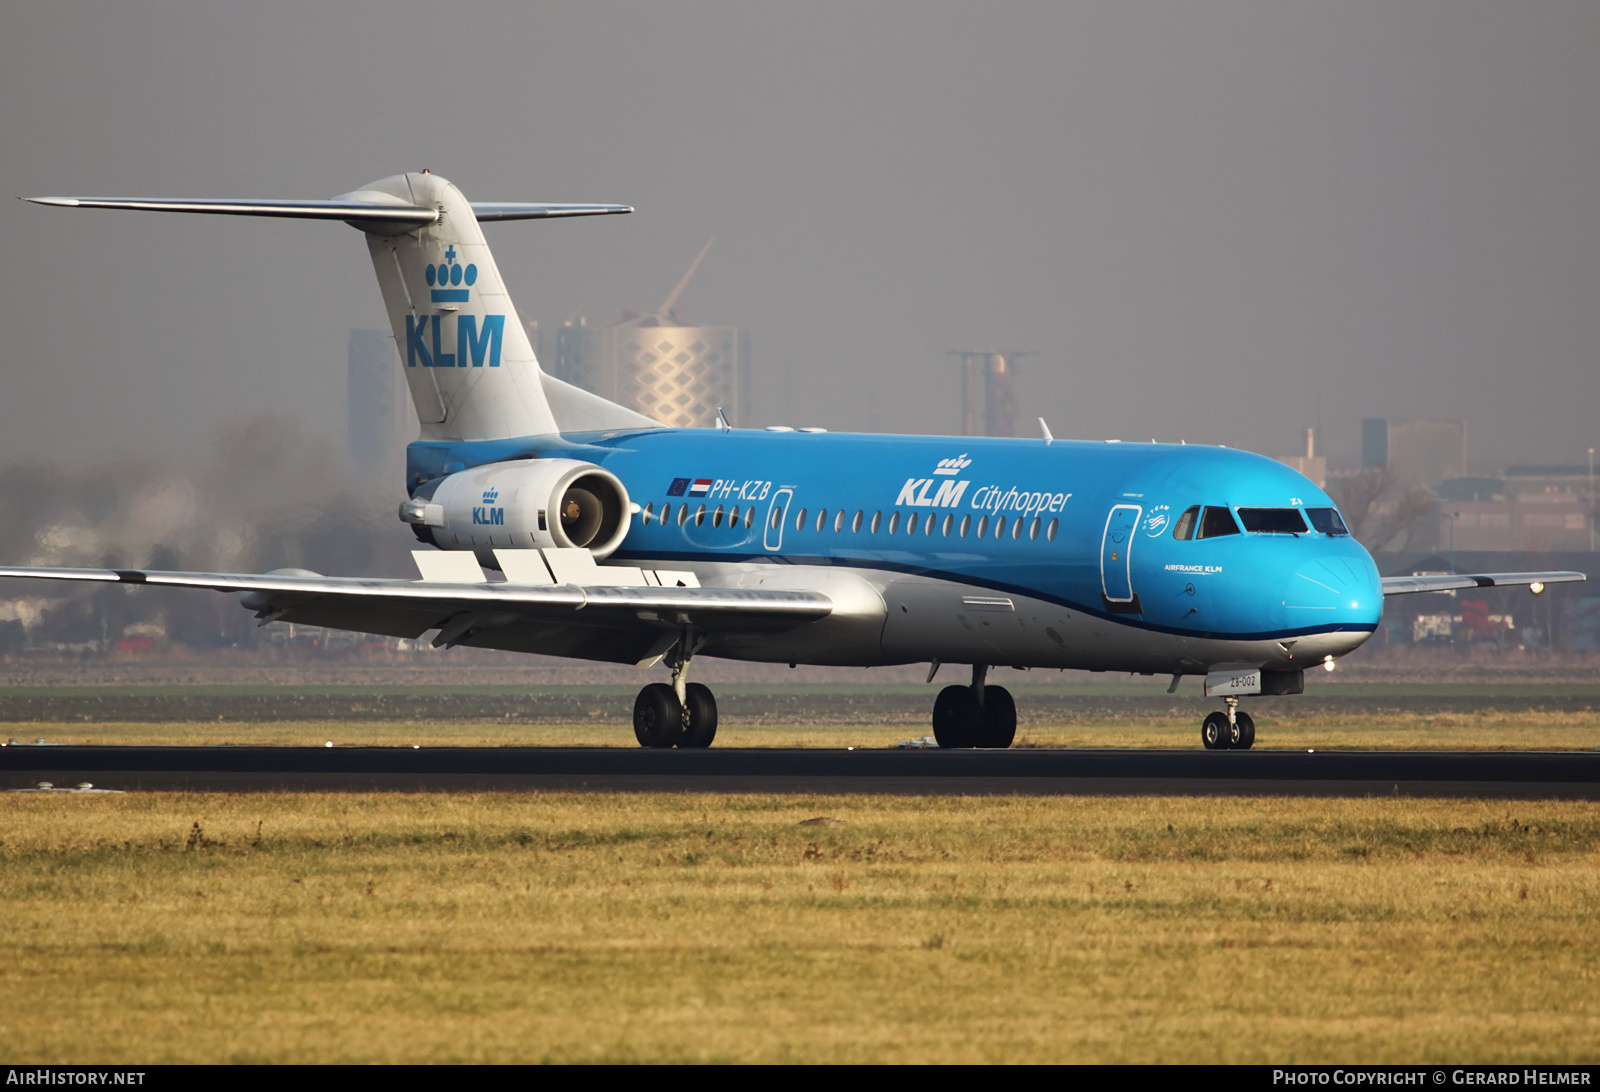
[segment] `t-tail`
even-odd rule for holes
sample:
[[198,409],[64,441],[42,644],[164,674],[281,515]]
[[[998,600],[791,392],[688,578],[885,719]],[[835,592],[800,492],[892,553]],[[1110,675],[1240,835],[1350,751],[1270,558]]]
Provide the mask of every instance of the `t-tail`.
[[542,373],[479,225],[489,221],[629,213],[629,206],[592,204],[470,203],[451,182],[425,171],[388,177],[331,200],[134,199],[130,198],[44,197],[30,200],[49,205],[342,221],[364,232],[424,440],[484,440],[601,429],[658,427],[658,422]]

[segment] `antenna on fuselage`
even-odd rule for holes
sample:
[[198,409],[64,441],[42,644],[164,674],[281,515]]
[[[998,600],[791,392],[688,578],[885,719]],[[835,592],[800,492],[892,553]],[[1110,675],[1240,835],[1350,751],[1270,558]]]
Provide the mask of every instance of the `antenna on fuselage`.
[[1052,433],[1043,417],[1039,417],[1038,422],[1041,433],[1041,437],[1045,442],[1048,447],[1053,442],[1054,438]]

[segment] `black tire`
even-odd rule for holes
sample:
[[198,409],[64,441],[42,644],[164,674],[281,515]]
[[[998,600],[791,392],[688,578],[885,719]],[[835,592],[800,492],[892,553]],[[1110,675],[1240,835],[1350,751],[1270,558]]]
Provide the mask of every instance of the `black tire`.
[[1211,750],[1230,749],[1232,729],[1225,714],[1221,712],[1211,712],[1203,721],[1201,732],[1204,747]]
[[717,706],[714,696],[706,685],[698,683],[687,683],[686,690],[688,725],[676,741],[676,746],[680,748],[705,748],[711,745],[717,731]]
[[977,747],[1002,749],[1010,747],[1015,737],[1016,725],[1016,708],[1012,695],[1002,686],[990,685],[985,687],[981,725]]
[[1237,737],[1234,742],[1234,749],[1250,749],[1255,739],[1255,728],[1253,720],[1248,714],[1241,711],[1236,713]]
[[982,725],[982,712],[970,687],[957,685],[945,687],[937,696],[932,717],[933,734],[940,747],[948,749],[971,748],[977,746]]
[[672,687],[662,683],[654,683],[644,687],[639,693],[634,706],[634,727],[636,738],[642,746],[652,748],[670,748],[676,743],[682,731],[682,708]]

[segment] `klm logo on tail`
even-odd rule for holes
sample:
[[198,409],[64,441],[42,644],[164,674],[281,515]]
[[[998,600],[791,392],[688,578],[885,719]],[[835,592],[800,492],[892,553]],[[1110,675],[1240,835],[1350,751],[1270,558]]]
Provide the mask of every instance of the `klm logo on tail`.
[[431,300],[435,303],[464,303],[469,300],[471,287],[477,279],[477,268],[475,264],[469,264],[463,268],[455,263],[456,253],[452,245],[445,254],[445,261],[436,265],[430,264],[426,269],[425,278],[431,289]]
[[[505,319],[503,315],[483,315],[480,329],[478,315],[406,315],[406,359],[408,367],[440,368],[500,366]],[[445,253],[443,262],[426,266],[425,279],[431,290],[432,303],[466,304],[479,274],[475,264],[457,265],[455,248],[451,246]],[[453,318],[454,331],[447,333],[443,328],[447,317]],[[453,346],[454,352],[444,351]]]
[[[477,315],[455,315],[453,340],[442,331],[445,315],[419,316],[406,315],[406,366],[441,367],[500,367],[505,319],[503,315],[483,315],[483,325],[480,331]],[[452,354],[444,352],[442,347],[453,342],[455,350]]]

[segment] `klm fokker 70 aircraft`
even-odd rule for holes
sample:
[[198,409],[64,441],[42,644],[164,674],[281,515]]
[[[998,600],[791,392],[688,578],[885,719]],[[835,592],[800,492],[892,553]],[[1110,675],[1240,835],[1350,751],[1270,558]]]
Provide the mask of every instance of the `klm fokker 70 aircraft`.
[[344,221],[364,233],[421,426],[409,449],[401,518],[429,549],[415,553],[420,579],[353,579],[285,569],[262,575],[121,570],[2,568],[1,576],[206,588],[235,594],[257,617],[413,638],[435,630],[437,646],[465,645],[671,668],[671,682],[645,685],[634,704],[634,731],[644,747],[707,747],[718,716],[711,691],[687,678],[695,655],[784,663],[864,666],[915,663],[972,665],[970,684],[945,686],[933,703],[933,731],[941,747],[1008,747],[1017,713],[1009,692],[985,681],[989,665],[1156,673],[1201,676],[1227,707],[1205,717],[1201,738],[1208,749],[1250,748],[1255,730],[1239,696],[1300,693],[1305,672],[1355,650],[1376,628],[1385,595],[1585,579],[1576,572],[1382,578],[1325,493],[1289,467],[1253,453],[1204,446],[1054,441],[1042,422],[1039,440],[824,434],[819,430],[673,429],[542,373],[479,227],[483,222],[631,212],[625,205],[472,204],[448,181],[425,171],[387,178],[331,201],[35,198],[45,205]]

